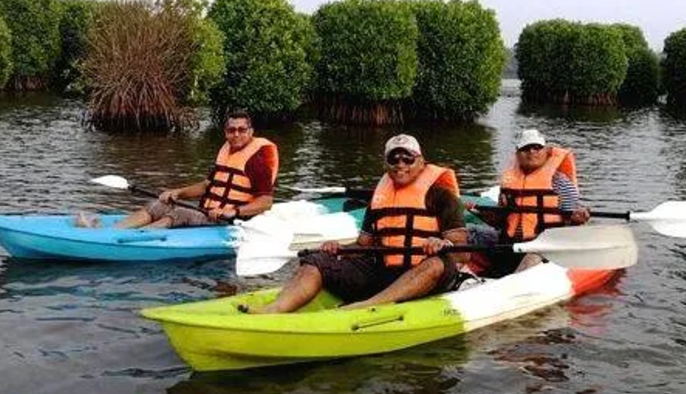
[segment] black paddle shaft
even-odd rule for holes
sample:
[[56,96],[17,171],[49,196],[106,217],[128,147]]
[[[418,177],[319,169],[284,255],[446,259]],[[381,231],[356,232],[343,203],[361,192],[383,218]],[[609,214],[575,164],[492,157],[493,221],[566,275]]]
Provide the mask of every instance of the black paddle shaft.
[[[574,212],[561,210],[557,208],[544,208],[525,206],[513,207],[491,206],[485,206],[479,205],[474,208],[481,211],[487,211],[525,213],[543,213],[556,214],[564,216],[570,216]],[[615,212],[593,211],[589,211],[590,215],[594,217],[608,218],[630,220],[630,212]]]
[[[424,249],[420,247],[404,248],[406,247],[345,247],[338,250],[337,255],[358,254],[365,254],[372,253],[386,255],[401,255],[409,252],[414,255],[420,255],[424,254]],[[497,245],[456,245],[442,248],[441,253],[448,253],[492,251],[512,251],[513,244],[499,244]],[[322,252],[320,249],[303,249],[298,252],[298,257],[303,257],[312,254]]]

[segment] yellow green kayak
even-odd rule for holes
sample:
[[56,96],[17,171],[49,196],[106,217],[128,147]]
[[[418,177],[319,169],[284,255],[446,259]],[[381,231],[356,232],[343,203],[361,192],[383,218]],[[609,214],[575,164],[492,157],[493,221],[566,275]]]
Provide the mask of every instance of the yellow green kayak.
[[260,305],[273,300],[279,289],[271,289],[208,301],[144,309],[141,313],[144,317],[160,322],[178,354],[194,369],[199,371],[232,370],[388,352],[464,333],[491,324],[520,316],[600,286],[609,280],[616,271],[567,269],[551,263],[545,263],[506,277],[476,284],[466,289],[408,302],[384,305],[371,308],[350,311],[337,309],[340,301],[329,293],[322,292],[310,303],[296,313],[284,314],[252,315],[240,312],[237,307],[242,304]]

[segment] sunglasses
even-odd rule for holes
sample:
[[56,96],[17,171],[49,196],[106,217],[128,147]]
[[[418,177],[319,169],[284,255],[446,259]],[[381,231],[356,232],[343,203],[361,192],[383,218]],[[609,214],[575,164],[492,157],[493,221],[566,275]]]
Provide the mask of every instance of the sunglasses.
[[409,166],[414,164],[416,160],[416,156],[412,156],[403,154],[397,154],[393,155],[389,155],[386,159],[386,162],[390,165],[392,166],[397,165],[401,162]]
[[225,129],[227,133],[238,133],[243,134],[248,132],[249,128],[245,127],[229,127]]
[[527,152],[532,151],[537,152],[543,149],[544,147],[543,145],[535,144],[531,144],[518,149],[519,152]]

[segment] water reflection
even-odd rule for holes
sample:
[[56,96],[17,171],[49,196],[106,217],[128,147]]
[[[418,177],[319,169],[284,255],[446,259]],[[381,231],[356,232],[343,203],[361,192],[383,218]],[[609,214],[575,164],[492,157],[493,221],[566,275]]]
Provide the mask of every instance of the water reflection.
[[462,337],[456,337],[425,345],[384,355],[362,357],[321,362],[234,372],[194,373],[190,380],[179,383],[168,389],[168,393],[179,394],[202,393],[281,393],[304,392],[333,393],[354,393],[422,392],[433,393],[460,388],[461,365],[468,360],[469,352]]
[[550,325],[542,329],[529,330],[529,335],[512,343],[501,344],[489,353],[496,362],[511,366],[515,366],[532,378],[525,385],[525,391],[531,393],[551,390],[554,386],[559,389],[566,388],[570,382],[576,379],[580,366],[576,366],[570,356],[581,345],[578,334],[592,332],[596,334],[602,333],[603,327],[607,327],[608,321],[604,317],[611,315],[614,303],[612,296],[619,292],[617,287],[621,280],[620,276],[615,278],[599,289],[566,303],[561,306],[552,307],[549,313],[553,314],[565,311],[558,323],[557,327]]
[[624,116],[621,110],[616,107],[602,107],[580,106],[558,105],[532,103],[522,102],[517,111],[518,115],[528,118],[557,121],[561,119],[572,120],[577,122],[600,123],[610,123],[619,120]]

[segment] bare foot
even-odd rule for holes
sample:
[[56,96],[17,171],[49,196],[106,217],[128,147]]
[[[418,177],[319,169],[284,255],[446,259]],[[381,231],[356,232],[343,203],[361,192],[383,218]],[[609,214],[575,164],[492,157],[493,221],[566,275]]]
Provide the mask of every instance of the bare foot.
[[281,313],[273,306],[269,305],[261,306],[262,307],[254,306],[250,306],[246,304],[239,304],[237,307],[238,311],[249,314],[270,314]]
[[95,216],[90,216],[92,217],[87,216],[84,212],[79,212],[74,219],[74,223],[75,227],[88,228],[95,228],[100,227],[101,223],[99,218]]

